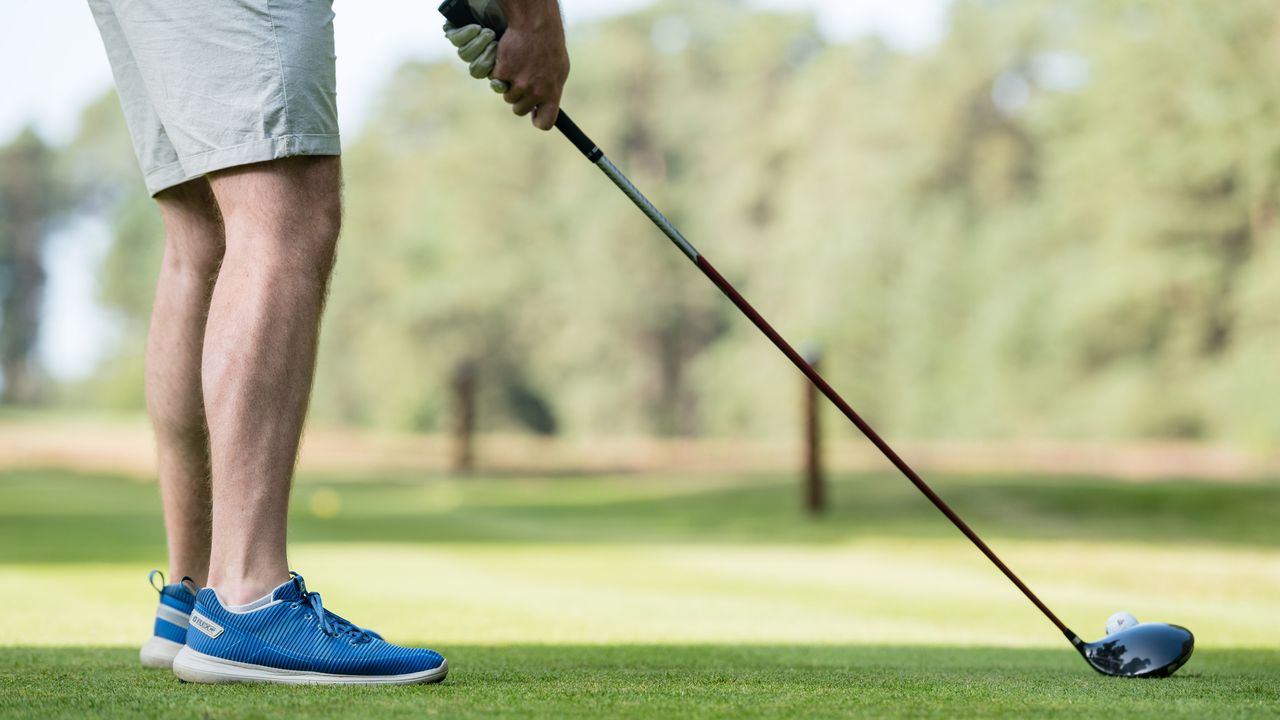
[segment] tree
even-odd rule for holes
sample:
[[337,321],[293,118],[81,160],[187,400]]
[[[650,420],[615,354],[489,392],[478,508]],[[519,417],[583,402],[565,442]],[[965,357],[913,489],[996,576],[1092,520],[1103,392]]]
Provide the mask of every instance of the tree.
[[[1280,388],[1271,369],[1280,353],[1280,128],[1272,79],[1280,69],[1274,41],[1280,8],[1269,0],[1170,3],[1152,0],[954,0],[947,33],[934,48],[903,53],[872,37],[831,45],[807,14],[765,13],[739,0],[665,1],[573,32],[575,69],[565,99],[584,128],[787,337],[822,343],[828,377],[886,433],[919,437],[1207,438],[1265,443],[1280,439]],[[797,422],[789,367],[619,194],[554,135],[534,134],[451,60],[400,68],[362,134],[345,139],[346,221],[322,341],[313,412],[339,422],[411,429],[443,428],[449,377],[463,363],[477,370],[478,427],[585,435],[618,433],[777,435],[793,432]],[[116,108],[99,103],[75,150],[92,195],[109,196],[118,240],[107,263],[104,295],[136,336],[145,326],[161,233],[135,175],[118,180],[128,147]]]
[[55,171],[55,154],[31,128],[26,128],[11,142],[0,149],[0,369],[3,373],[3,388],[0,392],[0,403],[33,403],[41,395],[41,375],[36,358],[40,327],[42,297],[45,281],[43,250],[54,220],[62,203]]

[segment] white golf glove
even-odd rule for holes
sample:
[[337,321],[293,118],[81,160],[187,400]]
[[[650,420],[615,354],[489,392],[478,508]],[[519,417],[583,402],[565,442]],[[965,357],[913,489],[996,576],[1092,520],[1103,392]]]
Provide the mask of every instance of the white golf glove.
[[459,57],[469,65],[470,74],[477,79],[490,78],[490,87],[497,93],[504,94],[510,89],[509,83],[490,77],[496,64],[498,43],[497,34],[492,28],[506,28],[506,19],[498,0],[467,0],[475,17],[481,18],[485,26],[474,24],[456,28],[447,23],[444,27],[445,35],[458,50]]
[[444,29],[446,37],[457,49],[458,56],[469,65],[470,74],[474,78],[481,79],[489,77],[496,63],[498,43],[496,33],[491,29],[474,24],[456,28],[446,22]]

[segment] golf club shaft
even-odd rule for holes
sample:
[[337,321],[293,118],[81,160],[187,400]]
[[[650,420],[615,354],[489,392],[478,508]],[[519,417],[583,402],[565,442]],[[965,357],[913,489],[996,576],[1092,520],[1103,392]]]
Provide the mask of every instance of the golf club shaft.
[[[1079,649],[1084,644],[1003,562],[970,527],[936,493],[825,380],[683,236],[679,231],[629,180],[604,154],[596,144],[561,110],[554,125],[589,161],[601,169],[632,201],[783,353],[967,538],[1021,590],[1024,595]],[[455,26],[460,27],[472,23],[483,23],[475,14],[467,0],[444,0],[438,10]]]
[[587,159],[598,167],[737,307],[885,456],[918,489],[1077,647],[1082,642],[1018,577],[967,524],[892,448],[771,325],[630,181],[578,127],[562,109],[554,125]]

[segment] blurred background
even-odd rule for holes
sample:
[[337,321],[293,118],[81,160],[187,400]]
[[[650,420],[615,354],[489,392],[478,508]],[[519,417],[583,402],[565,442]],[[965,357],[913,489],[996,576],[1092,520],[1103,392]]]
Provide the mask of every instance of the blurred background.
[[[889,2],[833,0],[565,1],[573,66],[564,107],[787,337],[820,351],[823,372],[860,412],[934,478],[940,491],[1082,635],[1095,636],[1115,609],[1193,626],[1205,647],[1276,647],[1280,630],[1255,619],[1280,613],[1280,481],[1280,226],[1280,7],[1266,0],[920,0]],[[819,405],[819,467],[805,465],[808,420],[801,376],[561,137],[534,133],[452,58],[432,2],[362,1],[335,4],[347,208],[294,509],[295,564],[350,615],[376,611],[404,635],[442,642],[736,642],[1055,645],[1058,634],[837,416]],[[53,0],[11,7],[0,36],[0,360],[0,583],[56,589],[91,577],[108,600],[138,612],[138,627],[110,629],[100,642],[124,645],[143,639],[149,618],[142,571],[165,561],[142,387],[142,352],[163,234],[142,184],[93,20],[80,1]],[[0,619],[0,643],[82,642],[74,613],[50,621],[44,600]],[[412,578],[448,620],[409,612],[376,589],[391,573]],[[805,483],[817,474],[825,500],[806,512]]]

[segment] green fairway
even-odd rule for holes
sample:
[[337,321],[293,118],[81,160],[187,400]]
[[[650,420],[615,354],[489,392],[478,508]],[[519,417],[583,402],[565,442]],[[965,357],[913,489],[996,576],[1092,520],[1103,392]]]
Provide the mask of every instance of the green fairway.
[[529,478],[303,477],[295,493],[292,563],[338,612],[373,626],[393,641],[429,644],[450,657],[450,677],[441,687],[353,689],[186,686],[136,667],[136,646],[146,637],[155,601],[144,574],[165,562],[156,486],[123,477],[50,471],[0,472],[0,713],[11,716],[252,716],[505,715],[515,717],[622,716],[1035,716],[1104,713],[1127,717],[1275,716],[1280,707],[1280,559],[1280,483],[1163,482],[1130,484],[1091,478],[948,476],[936,478],[938,488],[1067,622],[1085,637],[1098,637],[1105,617],[1116,610],[1187,625],[1197,633],[1198,651],[1187,666],[1169,681],[1119,681],[1096,675],[1070,651],[1055,630],[915,491],[891,475],[849,475],[835,480],[833,513],[818,521],[800,515],[794,478],[769,476],[644,476]]
[[392,716],[563,718],[572,717],[830,717],[856,714],[874,717],[1119,717],[1184,718],[1274,716],[1279,699],[1274,671],[1280,657],[1276,651],[1206,651],[1203,664],[1211,670],[1185,672],[1166,682],[1096,677],[1068,654],[1053,650],[953,648],[746,646],[461,646],[444,648],[459,666],[442,685],[399,688],[315,688],[182,685],[164,673],[139,669],[131,650],[94,648],[0,650],[0,712],[37,717],[133,716],[211,718],[266,717],[367,718]]

